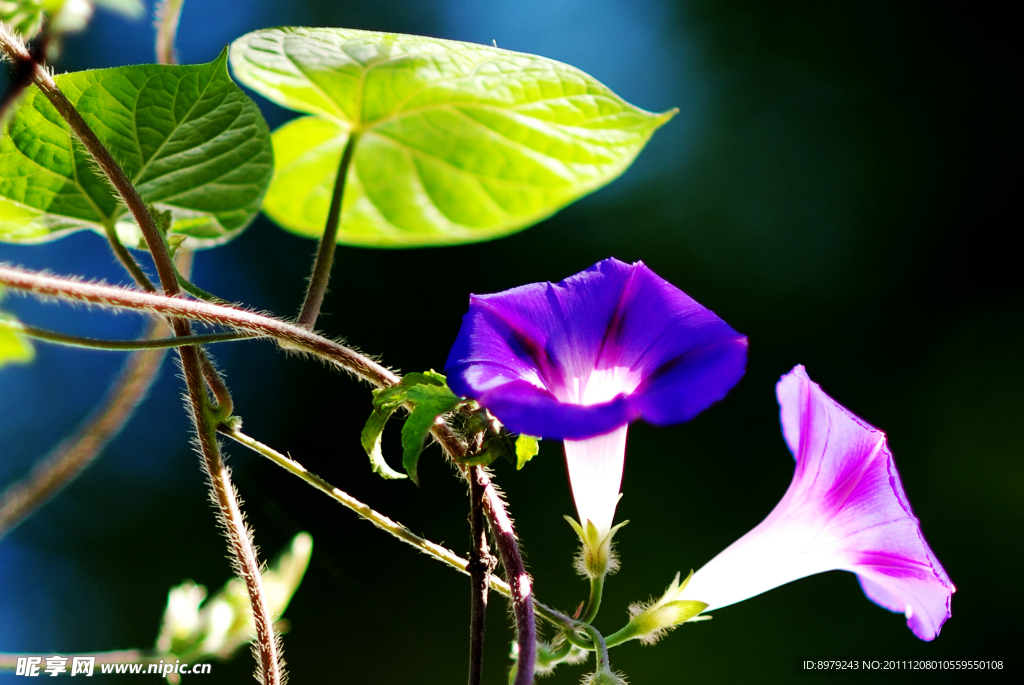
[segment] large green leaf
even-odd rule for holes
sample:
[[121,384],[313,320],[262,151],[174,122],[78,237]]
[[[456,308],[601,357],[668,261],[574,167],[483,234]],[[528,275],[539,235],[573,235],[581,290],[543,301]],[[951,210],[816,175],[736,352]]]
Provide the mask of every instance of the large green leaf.
[[631,163],[654,131],[674,113],[652,114],[629,104],[589,75],[560,62],[488,46],[414,36],[344,29],[276,28],[249,33],[231,44],[231,65],[239,81],[281,105],[311,115],[286,124],[274,133],[275,175],[263,209],[287,230],[311,237],[322,235],[342,151],[350,134],[359,135],[348,173],[338,242],[365,246],[402,247],[463,243],[502,236],[531,225],[617,177]]
[[[56,81],[135,184],[144,199],[174,217],[173,232],[186,236],[190,247],[207,247],[229,240],[247,226],[258,211],[272,175],[273,155],[268,128],[255,103],[233,83],[226,70],[227,51],[210,64],[182,66],[146,65],[71,73],[56,77]],[[40,242],[86,227],[102,232],[107,224],[115,225],[123,242],[131,247],[139,242],[139,232],[126,209],[57,112],[37,88],[31,88],[0,140],[0,242]]]

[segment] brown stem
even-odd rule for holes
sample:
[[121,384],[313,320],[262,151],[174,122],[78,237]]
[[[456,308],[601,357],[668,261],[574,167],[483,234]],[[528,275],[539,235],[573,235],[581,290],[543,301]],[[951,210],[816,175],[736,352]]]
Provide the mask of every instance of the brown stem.
[[468,565],[471,582],[470,650],[469,685],[479,685],[482,679],[486,613],[489,591],[489,577],[494,568],[496,561],[489,552],[486,528],[484,522],[484,504],[485,484],[480,480],[481,467],[472,466],[467,470],[470,488],[470,514],[469,518],[472,543]]
[[[15,108],[24,92],[32,82],[29,69],[23,64],[16,64],[10,73],[7,88],[0,100],[0,128],[4,125],[7,118]],[[51,34],[48,25],[44,25],[43,29],[35,39],[30,53],[36,62],[45,63]]]
[[531,578],[525,569],[513,526],[500,496],[484,470],[480,468],[479,477],[484,490],[484,505],[489,519],[490,529],[499,553],[511,591],[511,601],[516,623],[518,654],[518,667],[513,685],[532,685],[536,658],[536,631]]
[[[110,286],[78,282],[0,265],[0,284],[39,295],[55,297],[116,308],[129,309],[229,326],[278,341],[283,347],[319,356],[379,387],[390,387],[401,380],[397,375],[365,356],[299,326],[249,311],[205,302],[171,298]],[[525,674],[532,677],[535,652],[535,633],[529,576],[525,571],[510,518],[490,479],[485,475],[485,509],[509,582],[513,586],[513,609],[516,616],[521,662],[515,685],[531,683]],[[457,465],[466,452],[466,446],[446,423],[432,427],[433,435]]]
[[309,329],[313,328],[319,315],[327,289],[337,244],[337,235],[341,222],[341,211],[346,179],[358,137],[356,133],[350,132],[340,162],[332,195],[332,199],[324,233],[321,237],[303,305],[297,321],[301,325]]
[[12,267],[0,265],[0,283],[15,290],[27,291],[39,296],[54,297],[118,309],[126,309],[226,326],[250,333],[254,336],[274,339],[286,349],[310,354],[329,361],[378,387],[388,387],[399,382],[400,377],[368,357],[295,324],[240,308],[143,292],[126,288],[83,282]]
[[[211,496],[233,553],[233,563],[236,575],[244,581],[248,592],[256,633],[254,650],[258,665],[256,675],[258,681],[267,685],[280,685],[283,681],[283,661],[280,655],[280,641],[273,628],[273,619],[263,586],[261,571],[250,532],[240,508],[237,494],[231,481],[229,469],[224,465],[216,435],[218,421],[211,410],[202,377],[201,364],[196,347],[179,348],[200,449],[211,488]],[[187,322],[175,321],[176,330],[187,328]]]
[[[218,404],[217,414],[222,419],[229,417],[234,409],[230,393],[224,381],[207,352],[200,348],[199,355],[203,370],[203,375]],[[108,242],[118,259],[140,287],[148,292],[156,292],[156,289],[118,237],[112,224],[107,224],[106,231]],[[175,279],[180,287],[183,283],[188,284],[188,278],[182,273],[191,273],[193,253],[189,250],[182,248],[177,251],[177,264],[175,270]],[[172,261],[172,267],[176,266]]]
[[[202,349],[186,346],[179,349],[190,402],[191,413],[204,463],[209,475],[213,498],[233,552],[237,573],[246,584],[254,618],[258,656],[258,678],[266,685],[280,685],[283,679],[283,665],[279,657],[280,648],[263,588],[259,564],[216,440],[217,416],[212,413],[203,377]],[[47,70],[37,63],[21,42],[0,25],[0,49],[17,66],[29,69],[32,80],[65,120],[101,169],[137,222],[154,262],[164,294],[172,298],[181,292],[175,268],[165,240],[141,197],[127,176],[72,104],[58,88]],[[172,323],[174,334],[180,337],[191,336],[190,322],[176,318]]]
[[[146,395],[156,377],[165,354],[166,349],[155,349],[131,354],[120,375],[97,410],[69,437],[64,440],[43,459],[35,465],[29,475],[8,487],[0,497],[0,538],[41,507],[93,462],[105,446],[128,422]],[[145,338],[152,339],[167,335],[167,325],[160,319],[153,321]]]

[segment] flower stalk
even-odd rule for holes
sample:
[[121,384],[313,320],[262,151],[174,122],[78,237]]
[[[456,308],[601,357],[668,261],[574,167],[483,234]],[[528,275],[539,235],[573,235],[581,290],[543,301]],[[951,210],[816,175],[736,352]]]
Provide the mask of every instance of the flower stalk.
[[483,656],[489,588],[488,579],[497,561],[490,555],[484,518],[485,483],[480,477],[482,467],[472,466],[467,470],[470,488],[470,520],[471,546],[470,557],[467,568],[471,579],[470,652],[469,685],[480,685],[483,673]]
[[337,234],[340,227],[343,198],[346,180],[358,139],[358,133],[350,132],[340,161],[324,232],[320,239],[305,298],[297,320],[300,325],[310,329],[314,327],[323,303],[332,270],[337,243]]

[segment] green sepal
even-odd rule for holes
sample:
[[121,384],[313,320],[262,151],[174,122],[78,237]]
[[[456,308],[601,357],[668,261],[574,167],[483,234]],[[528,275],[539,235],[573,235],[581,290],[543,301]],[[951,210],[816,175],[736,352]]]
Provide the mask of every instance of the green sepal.
[[539,444],[540,438],[523,434],[520,434],[517,438],[515,446],[516,460],[516,464],[517,470],[521,470],[525,465],[528,462],[539,453]]
[[603,537],[591,520],[587,520],[585,526],[566,514],[565,518],[580,538],[582,545],[580,553],[577,559],[577,569],[580,574],[593,579],[602,578],[606,575],[617,571],[619,565],[617,557],[612,550],[612,541],[616,533],[630,521],[624,521],[612,527]]
[[706,602],[691,600],[681,600],[666,603],[658,609],[671,615],[675,624],[686,622],[699,614],[709,606]]
[[695,622],[711,618],[699,615],[710,605],[703,601],[679,599],[693,575],[692,569],[686,579],[680,582],[680,573],[676,574],[672,582],[661,597],[648,603],[637,603],[630,607],[631,618],[628,625],[617,634],[629,639],[637,639],[646,644],[653,644],[667,632],[687,622]]

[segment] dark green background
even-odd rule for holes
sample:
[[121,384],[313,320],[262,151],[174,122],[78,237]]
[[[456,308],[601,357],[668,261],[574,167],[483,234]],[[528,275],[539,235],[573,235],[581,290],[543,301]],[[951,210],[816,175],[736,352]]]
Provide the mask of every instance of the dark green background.
[[[644,262],[750,337],[748,373],[727,398],[685,426],[632,426],[619,517],[632,522],[618,537],[623,569],[609,584],[599,628],[619,628],[629,603],[661,592],[676,571],[697,568],[766,515],[788,485],[793,464],[779,433],[773,383],[798,362],[839,402],[887,433],[910,501],[936,554],[957,586],[952,619],[933,643],[917,641],[901,618],[869,603],[850,574],[837,572],[806,579],[717,613],[713,621],[681,628],[653,649],[634,643],[613,650],[611,662],[637,685],[849,680],[837,674],[796,675],[797,656],[999,660],[1019,673],[1022,552],[1022,286],[1011,234],[1020,230],[1018,118],[1010,93],[1020,90],[1016,25],[1002,5],[869,2],[490,2],[254,3],[187,0],[180,45],[184,61],[208,61],[230,40],[253,28],[291,23],[392,30],[483,42],[571,61],[646,109],[682,108],[621,180],[520,235],[486,244],[405,252],[340,248],[321,328],[405,371],[442,367],[471,292],[491,292],[532,281],[559,280],[609,256]],[[216,589],[230,574],[196,459],[189,451],[175,371],[171,363],[135,423],[84,477],[0,544],[0,651],[94,651],[152,644],[169,587],[188,577]],[[294,627],[284,641],[293,683],[459,683],[466,676],[469,585],[465,578],[401,545],[260,458],[230,446],[231,461],[259,545],[268,556],[301,529],[315,537],[313,563],[287,614]],[[277,353],[265,342],[218,348],[248,431],[418,532],[464,553],[468,545],[465,489],[433,447],[421,461],[422,488],[371,475],[357,437],[370,407],[367,389],[317,363]],[[117,369],[118,355],[41,349],[35,367],[0,373],[0,483],[14,479],[86,413]],[[495,478],[506,491],[540,598],[571,610],[586,594],[570,565],[576,542],[562,515],[574,512],[558,443],[544,441],[540,456],[520,472],[499,464]],[[315,243],[286,234],[261,218],[236,242],[198,257],[196,281],[206,289],[286,316],[297,310]],[[152,60],[149,25],[98,15],[93,32],[72,41],[61,68],[78,69]],[[0,247],[0,260],[121,281],[99,236],[79,235],[45,247]],[[7,301],[25,321],[97,334],[131,336],[142,324],[132,316],[109,317],[17,299]],[[503,683],[510,635],[505,604],[495,596],[489,616],[485,682]],[[203,682],[245,683],[253,664],[244,651]],[[865,682],[934,678],[907,672],[854,676]],[[577,683],[584,669],[564,666],[548,683]],[[955,682],[998,682],[1003,674],[939,676]],[[397,464],[397,426],[385,439],[386,454]],[[272,126],[290,115],[261,100]]]

